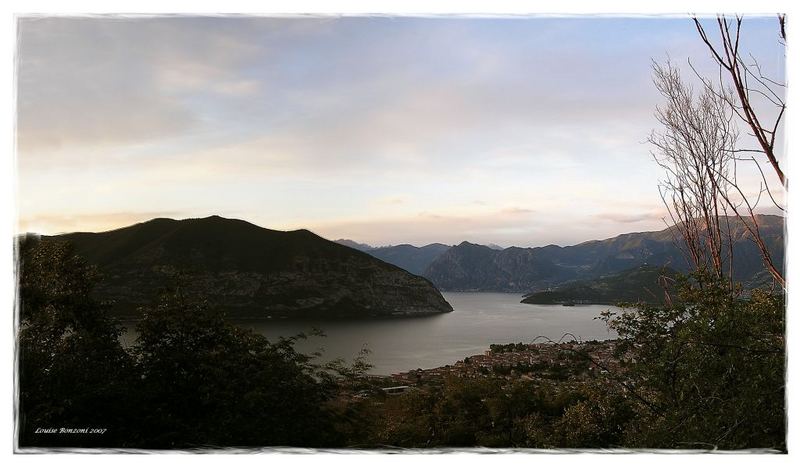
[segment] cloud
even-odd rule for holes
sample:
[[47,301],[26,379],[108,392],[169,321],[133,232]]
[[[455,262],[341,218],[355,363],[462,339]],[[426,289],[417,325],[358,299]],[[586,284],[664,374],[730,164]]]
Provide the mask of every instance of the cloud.
[[509,207],[511,208],[506,208],[501,211],[502,213],[513,214],[532,214],[536,212],[535,210],[526,208],[514,207]]
[[[329,228],[339,236],[382,244],[392,241],[475,241],[516,244],[596,238],[600,233],[650,225],[646,211],[659,202],[655,186],[659,173],[641,142],[654,124],[651,111],[659,98],[650,81],[650,58],[668,49],[677,57],[704,50],[688,20],[519,19],[170,17],[166,18],[23,18],[20,20],[18,120],[21,216],[59,230],[131,220],[123,216],[101,218],[112,211],[148,212],[151,205],[167,211],[240,212],[237,216],[274,225]],[[70,219],[62,214],[77,206],[99,218]],[[754,35],[758,43],[774,43],[774,29]]]
[[[562,68],[564,58],[529,45],[521,45],[486,34],[474,22],[424,22],[365,19],[356,24],[354,20],[252,19],[116,19],[102,18],[22,19],[20,24],[19,101],[19,145],[22,152],[75,146],[131,144],[221,130],[229,122],[250,126],[282,148],[294,144],[293,153],[314,154],[313,160],[323,163],[330,158],[361,160],[374,155],[409,159],[459,140],[465,132],[486,135],[486,140],[501,137],[503,127],[549,127],[568,116],[573,127],[583,121],[612,118],[621,120],[644,104],[638,99],[619,100],[613,93],[581,96],[581,84],[591,74],[575,72],[591,66],[591,54],[583,50],[569,55],[576,63],[570,69],[577,93],[563,94],[564,84],[534,70],[540,67]],[[513,27],[513,37],[536,36],[535,21],[530,28]],[[449,48],[443,63],[444,43],[462,43],[459,48]],[[614,106],[615,112],[608,116],[607,107]]]
[[642,212],[638,213],[618,212],[607,212],[595,215],[595,218],[606,221],[625,224],[633,223],[648,222],[663,219],[667,212],[660,210],[658,211]]
[[21,18],[19,24],[18,98],[18,141],[20,153],[27,156],[49,150],[101,146],[113,149],[125,144],[137,144],[182,135],[204,123],[202,104],[198,105],[197,94],[219,95],[231,98],[251,97],[261,89],[258,80],[237,75],[239,67],[258,50],[247,41],[238,39],[223,25],[201,29],[203,23],[193,19],[124,19],[99,17],[95,18]]

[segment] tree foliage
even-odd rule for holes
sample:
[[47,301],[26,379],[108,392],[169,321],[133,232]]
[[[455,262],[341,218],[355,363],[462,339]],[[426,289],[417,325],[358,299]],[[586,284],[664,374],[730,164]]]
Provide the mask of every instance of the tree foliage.
[[784,296],[755,289],[750,297],[742,297],[741,288],[731,286],[729,282],[700,271],[682,279],[680,301],[670,307],[636,306],[617,314],[609,312],[604,315],[609,327],[619,333],[621,344],[635,348],[632,366],[628,373],[633,390],[643,403],[629,439],[631,446],[677,448],[713,448],[728,449],[761,448],[785,449],[785,425],[784,402],[785,379]]
[[262,336],[232,325],[219,313],[201,301],[193,302],[178,290],[164,293],[156,304],[148,308],[137,328],[139,336],[132,352],[137,362],[141,380],[140,393],[142,406],[148,409],[142,416],[142,432],[148,433],[141,442],[148,447],[165,448],[205,445],[228,446],[272,446],[279,445],[324,446],[335,442],[330,413],[324,404],[333,396],[334,385],[311,364],[311,358],[294,350],[295,338],[284,338],[273,344]]
[[[361,358],[351,366],[337,360],[326,365],[314,364],[313,356],[297,352],[294,347],[301,335],[270,341],[259,335],[232,325],[201,299],[188,297],[178,289],[168,289],[147,309],[137,326],[138,338],[133,348],[122,348],[119,338],[124,329],[106,315],[106,307],[92,299],[91,291],[96,279],[95,272],[64,243],[29,240],[20,246],[20,439],[20,446],[106,446],[152,448],[180,448],[204,446],[321,446],[342,445],[343,439],[333,423],[344,425],[332,403],[337,386],[359,377],[369,368]],[[105,433],[95,435],[62,435],[36,432],[36,428],[105,428]]]
[[[135,378],[133,361],[119,344],[120,326],[106,315],[104,306],[91,298],[89,294],[96,277],[95,271],[73,252],[69,244],[57,242],[38,242],[29,240],[20,244],[20,269],[19,282],[20,326],[18,335],[20,406],[20,444],[33,443],[36,428],[125,426],[130,415],[129,388]],[[111,431],[102,440],[110,444],[121,443],[124,436],[120,431]],[[47,442],[72,444],[76,441],[68,437],[50,437]]]

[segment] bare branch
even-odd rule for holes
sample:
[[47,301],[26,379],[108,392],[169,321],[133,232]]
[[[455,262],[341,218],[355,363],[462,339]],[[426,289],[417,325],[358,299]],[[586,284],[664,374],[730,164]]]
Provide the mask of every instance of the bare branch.
[[[752,129],[753,135],[770,163],[782,186],[788,189],[788,181],[781,167],[774,150],[775,136],[781,123],[785,108],[785,103],[774,87],[782,88],[786,86],[776,80],[765,77],[755,57],[752,65],[748,65],[742,60],[739,49],[741,37],[742,18],[737,16],[733,22],[720,15],[717,20],[721,46],[716,46],[711,40],[699,20],[693,17],[696,29],[717,64],[726,71],[739,102],[732,106],[736,111],[737,116]],[[779,113],[774,122],[766,126],[761,123],[761,116],[755,111],[751,99],[751,93],[759,95],[778,108]],[[785,17],[779,14],[780,36],[785,40]],[[708,80],[700,78],[704,85],[710,88]],[[755,80],[756,86],[750,86],[750,79]],[[756,73],[751,68],[756,68]]]
[[[737,219],[759,248],[766,269],[780,285],[786,285],[781,272],[775,267],[770,253],[759,231],[755,210],[766,192],[774,205],[783,211],[770,190],[765,176],[756,158],[738,158],[735,154],[764,151],[737,147],[738,131],[734,120],[738,114],[732,103],[734,91],[714,86],[706,79],[700,78],[703,83],[702,91],[695,96],[691,87],[682,81],[679,71],[668,62],[664,65],[653,63],[654,84],[666,101],[666,105],[656,107],[655,117],[663,127],[660,131],[653,130],[647,140],[655,147],[652,156],[658,165],[664,169],[666,176],[659,185],[659,192],[674,226],[673,234],[682,238],[680,249],[693,269],[704,269],[733,282],[733,228],[731,218]],[[762,179],[754,201],[749,200],[739,185],[737,163],[740,159],[756,163]],[[720,18],[717,23],[723,35],[729,40],[725,53],[726,58],[738,50],[738,33],[741,22],[737,18],[736,29],[732,29],[731,23]]]

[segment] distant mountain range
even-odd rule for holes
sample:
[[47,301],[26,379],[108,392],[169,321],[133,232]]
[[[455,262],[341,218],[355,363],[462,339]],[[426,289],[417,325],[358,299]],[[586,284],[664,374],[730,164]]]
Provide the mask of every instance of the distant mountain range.
[[[544,290],[574,281],[595,279],[641,266],[666,267],[682,272],[688,271],[688,264],[677,244],[671,228],[659,231],[623,234],[609,239],[588,241],[577,245],[564,247],[553,245],[529,248],[510,247],[500,250],[491,247],[467,242],[448,248],[441,244],[427,256],[410,265],[411,258],[422,258],[421,250],[430,246],[419,248],[407,245],[364,250],[368,253],[409,270],[430,279],[440,290],[530,293]],[[738,220],[731,218],[732,234],[734,241],[734,278],[750,287],[761,285],[769,280],[764,271],[760,253],[744,226]],[[780,216],[762,215],[757,217],[761,233],[777,265],[782,265],[784,260],[784,218]]]
[[355,242],[355,241],[347,239],[338,239],[333,242],[364,252],[370,251],[376,248],[367,244]]
[[336,242],[369,254],[388,263],[393,264],[417,275],[423,275],[431,263],[443,253],[448,250],[450,246],[438,243],[429,244],[422,247],[418,247],[408,244],[404,244],[392,246],[375,247],[345,239],[341,239]]
[[212,216],[200,219],[177,220],[161,218],[111,231],[98,233],[73,233],[36,239],[27,236],[25,241],[45,241],[62,240],[72,243],[77,253],[99,268],[103,278],[96,289],[97,298],[113,301],[112,311],[119,315],[137,316],[136,307],[151,303],[164,285],[174,283],[206,298],[214,305],[225,309],[231,317],[373,317],[425,315],[453,311],[451,307],[428,280],[366,254],[324,239],[306,230],[286,232],[262,228],[244,221]]

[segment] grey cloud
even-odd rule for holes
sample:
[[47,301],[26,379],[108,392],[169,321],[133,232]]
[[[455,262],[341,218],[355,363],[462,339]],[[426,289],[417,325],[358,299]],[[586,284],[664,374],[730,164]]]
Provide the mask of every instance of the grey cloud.
[[21,18],[19,24],[18,96],[18,140],[21,153],[99,145],[139,144],[183,134],[203,122],[205,117],[192,100],[192,92],[207,92],[233,97],[253,92],[257,87],[256,82],[236,76],[237,68],[258,49],[249,42],[232,37],[231,32],[223,27],[203,29],[201,20],[133,19],[99,17],[95,18]]
[[[522,46],[508,51],[508,43],[496,44],[472,37],[471,24],[453,22],[400,25],[372,20],[229,18],[115,19],[101,18],[22,19],[20,26],[19,101],[19,140],[21,150],[84,144],[128,144],[181,135],[205,123],[222,124],[228,117],[278,141],[290,139],[296,153],[320,154],[320,147],[360,161],[384,150],[414,155],[460,139],[465,132],[493,134],[510,125],[534,127],[551,126],[568,118],[572,126],[607,113],[609,105],[616,107],[612,118],[625,118],[632,104],[638,114],[641,99],[626,103],[614,95],[587,96],[553,90],[564,85],[533,72],[537,67],[554,68],[556,59],[574,60],[570,78],[580,80],[592,57],[572,54],[563,59],[553,54],[525,57],[531,51]],[[457,69],[450,70],[439,63],[444,52]],[[444,45],[456,42],[464,45],[456,50]],[[319,163],[331,157],[314,156]]]

